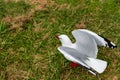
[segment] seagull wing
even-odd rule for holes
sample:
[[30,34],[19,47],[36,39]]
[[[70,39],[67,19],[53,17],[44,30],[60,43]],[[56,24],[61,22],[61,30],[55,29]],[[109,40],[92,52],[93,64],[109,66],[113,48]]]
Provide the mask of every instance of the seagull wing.
[[106,46],[107,42],[104,40],[105,39],[101,37],[95,33],[89,30],[83,29],[79,29],[74,31],[80,31],[85,33],[93,38],[96,42],[98,46]]
[[80,53],[85,55],[89,57],[96,58],[97,56],[97,54],[98,50],[97,45],[95,41],[91,35],[87,34],[87,33],[80,30],[76,30],[72,31],[72,33],[75,39],[76,39],[75,46],[75,47]]
[[97,34],[96,33],[89,30],[83,29],[79,29],[75,31],[80,31],[84,32],[89,35],[91,35],[94,39],[96,43],[98,46],[102,46],[112,48],[117,48],[117,46],[112,42],[106,38]]
[[60,46],[62,47],[58,47],[58,49],[65,57],[67,59],[70,61],[75,62],[82,65],[83,66],[88,67],[86,68],[91,68],[83,62],[83,61],[87,59],[84,55],[81,54],[76,50],[72,48],[66,47]]
[[102,60],[97,59],[89,57],[86,56],[82,54],[78,51],[75,49],[67,47],[61,47],[63,46],[59,47],[58,48],[58,49],[66,58],[67,59],[71,61],[75,62],[83,66],[88,69],[91,73],[96,74],[92,71],[95,71],[99,73],[102,73],[105,69],[107,65],[107,62]]

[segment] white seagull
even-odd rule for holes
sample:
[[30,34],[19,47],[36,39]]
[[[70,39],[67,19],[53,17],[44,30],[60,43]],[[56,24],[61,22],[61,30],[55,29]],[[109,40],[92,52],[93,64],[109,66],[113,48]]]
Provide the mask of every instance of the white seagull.
[[66,59],[68,59],[68,60],[83,66],[84,67],[90,72],[95,75],[98,73],[100,74],[101,73],[105,71],[103,70],[105,70],[107,66],[107,62],[99,59],[96,59],[98,51],[97,45],[98,46],[102,46],[112,48],[116,48],[117,46],[112,42],[105,38],[101,36],[100,36],[93,32],[85,29],[80,29],[72,31],[72,33],[74,37],[76,40],[76,42],[74,43],[72,43],[68,36],[64,34],[56,37],[61,41],[62,45],[63,46],[58,47],[58,50],[63,54]]

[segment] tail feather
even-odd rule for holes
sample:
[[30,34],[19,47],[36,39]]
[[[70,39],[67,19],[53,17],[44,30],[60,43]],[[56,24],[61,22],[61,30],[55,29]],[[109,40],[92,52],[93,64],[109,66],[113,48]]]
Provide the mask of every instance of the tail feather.
[[103,71],[105,70],[107,66],[107,62],[102,60],[88,57],[88,58],[89,59],[84,62],[94,70],[99,73],[105,72]]

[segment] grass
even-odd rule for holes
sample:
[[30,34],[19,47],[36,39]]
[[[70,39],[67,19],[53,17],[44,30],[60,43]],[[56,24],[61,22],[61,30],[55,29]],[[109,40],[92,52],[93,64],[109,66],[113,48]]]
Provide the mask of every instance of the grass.
[[[40,5],[44,9],[39,9],[34,11],[31,16],[29,16],[31,9],[37,4],[30,4],[26,3],[23,1],[14,2],[14,0],[12,1],[7,2],[3,1],[0,1],[0,20],[1,18],[0,27],[0,80],[98,80],[119,80],[120,78],[120,56],[119,51],[120,41],[119,36],[120,38],[120,5],[118,2],[117,4],[115,0],[105,0],[107,1],[97,0],[85,0],[87,1],[81,0],[55,0],[53,3],[49,2],[43,3],[48,5],[44,6],[46,5],[41,5],[42,3]],[[81,67],[75,68],[71,68],[69,65],[70,62],[64,58],[62,54],[57,50],[57,47],[61,45],[60,41],[56,40],[54,37],[55,35],[66,34],[74,41],[73,37],[72,36],[71,31],[79,28],[85,28],[93,31],[101,35],[106,37],[118,45],[118,49],[111,49],[100,47],[99,46],[98,58],[104,60],[108,62],[108,66],[105,71],[105,72],[99,75],[99,77],[96,77],[90,74],[88,71]],[[10,16],[10,21],[6,21],[6,16],[8,20],[10,15],[11,16],[12,16],[12,20]],[[17,18],[15,17],[20,17],[18,16],[23,16],[20,18],[15,19]],[[13,28],[13,26],[17,26],[17,28]]]
[[26,13],[26,12],[29,8],[31,6],[27,4],[26,5],[24,1],[20,1],[16,3],[11,1],[8,2],[10,3],[3,1],[5,0],[1,0],[0,3],[0,7],[1,5],[0,10],[0,19],[4,17],[12,15],[11,16],[15,15],[13,16],[22,14]]

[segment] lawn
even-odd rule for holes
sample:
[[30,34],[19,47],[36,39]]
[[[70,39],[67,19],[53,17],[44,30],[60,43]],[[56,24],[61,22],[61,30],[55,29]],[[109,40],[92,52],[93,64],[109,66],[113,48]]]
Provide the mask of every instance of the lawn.
[[[120,1],[118,0],[52,0],[0,0],[0,80],[119,80],[120,78],[120,47],[119,49],[120,43]],[[55,40],[55,35],[66,34],[70,37],[73,42],[75,41],[71,33],[71,31],[76,29],[80,29],[83,28],[93,31],[102,36],[106,37],[115,43],[119,47],[116,49],[112,49],[101,47],[99,47],[98,58],[104,60],[108,62],[108,65],[104,73],[100,74],[99,76],[95,76],[91,74],[85,69],[82,67],[73,68],[69,66],[70,62],[70,61],[66,60],[62,54],[57,50],[57,47],[61,45],[60,41],[56,39]]]

